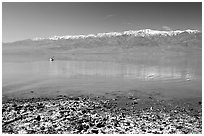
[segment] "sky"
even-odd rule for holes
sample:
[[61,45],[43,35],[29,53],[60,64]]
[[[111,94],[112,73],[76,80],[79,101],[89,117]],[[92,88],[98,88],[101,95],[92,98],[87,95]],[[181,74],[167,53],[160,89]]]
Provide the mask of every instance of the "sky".
[[25,3],[19,2],[2,2],[2,36],[3,42],[10,42],[27,39],[38,37],[47,37],[57,35],[61,36],[65,35],[94,34],[102,32],[120,32],[130,30],[150,29],[161,30],[178,30],[193,29],[202,30],[202,2],[192,3],[162,3],[156,2],[152,3],[148,2],[142,3],[137,2],[109,3],[102,2],[90,3],[91,2],[83,3],[72,3],[68,2],[62,3],[63,2],[56,3],[52,2],[48,3],[44,2],[44,3],[38,2],[40,3],[29,2]]

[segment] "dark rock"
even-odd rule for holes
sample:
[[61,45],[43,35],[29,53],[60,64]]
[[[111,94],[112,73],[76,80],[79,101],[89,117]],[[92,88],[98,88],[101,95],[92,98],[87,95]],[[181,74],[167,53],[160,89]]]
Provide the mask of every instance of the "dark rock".
[[162,121],[162,124],[166,124],[165,120],[163,123]]
[[130,96],[127,98],[131,100],[134,98]]
[[87,113],[87,111],[88,110],[84,109],[82,111],[83,114]]
[[95,126],[98,128],[105,127],[105,123],[104,122],[100,122]]
[[95,96],[98,98],[100,98],[100,96]]
[[138,104],[138,101],[134,100],[133,102],[134,104]]
[[65,112],[66,111],[59,111],[59,112],[62,116]]
[[14,109],[16,107],[18,106],[15,104],[13,104]]
[[101,132],[102,134],[106,134],[102,129]]
[[133,97],[133,100],[139,100],[139,98]]
[[193,111],[195,109],[191,108],[190,107],[190,111]]
[[125,122],[125,126],[130,126],[130,122]]
[[68,100],[73,100],[75,98],[72,96],[67,97],[70,99]]
[[144,132],[146,132],[146,130],[144,129],[141,130]]
[[112,106],[113,105],[107,104],[104,105],[105,108],[110,109]]
[[44,130],[45,130],[45,127],[43,126],[39,129]]
[[63,107],[58,108],[61,110],[62,110],[66,109]]
[[3,108],[2,111],[2,113],[6,111],[7,110]]
[[79,101],[80,100],[79,97],[73,97],[73,100]]
[[185,134],[188,134],[189,132],[189,131],[185,129],[181,131]]
[[83,125],[84,130],[88,130],[89,129],[89,125],[85,125],[87,124]]
[[97,109],[102,108],[100,105],[95,105],[96,110]]
[[199,101],[198,104],[201,105],[202,103],[203,102]]
[[82,96],[82,101],[87,101],[88,99],[89,98],[83,97]]
[[39,120],[40,122],[41,118],[39,114],[36,119],[38,122]]
[[176,126],[176,129],[182,129],[184,127],[182,126]]
[[[77,124],[75,122],[71,122],[71,125],[74,126]],[[54,128],[54,125],[53,126]],[[56,125],[56,127],[57,127],[57,126]]]
[[34,93],[34,91],[29,91],[32,93]]
[[114,123],[114,126],[117,127],[119,126],[119,121],[116,120]]
[[193,117],[197,118],[195,119],[200,119],[200,117],[198,115]]
[[107,128],[112,128],[112,126],[110,125],[108,125]]
[[76,122],[80,124],[84,122],[82,121],[84,120],[80,119]]
[[156,131],[154,132],[152,133],[154,134],[160,134],[160,133]]
[[81,132],[83,129],[82,123],[81,125],[80,123],[77,127],[77,130]]
[[76,109],[74,108],[69,108],[73,111],[76,111]]
[[104,117],[103,120],[104,122],[108,120],[108,117]]
[[35,110],[34,109],[31,105],[28,109],[31,111]]
[[38,103],[37,108],[37,109],[41,109],[45,107],[44,106],[43,103]]
[[17,114],[20,114],[20,111],[18,109]]
[[17,106],[13,109],[16,111],[18,111],[22,109],[24,107],[22,106]]
[[158,115],[156,115],[158,119],[160,119],[162,118]]
[[90,127],[93,127],[95,124],[91,122],[89,123]]
[[92,132],[93,133],[98,134],[98,130],[97,129],[93,129]]
[[164,128],[160,127],[160,131],[164,130]]

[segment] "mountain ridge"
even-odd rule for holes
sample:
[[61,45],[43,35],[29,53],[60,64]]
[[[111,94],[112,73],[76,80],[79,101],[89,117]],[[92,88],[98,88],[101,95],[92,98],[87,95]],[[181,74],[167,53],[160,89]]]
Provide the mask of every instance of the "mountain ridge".
[[132,35],[136,37],[139,36],[144,37],[157,36],[155,35],[166,36],[173,36],[186,32],[190,34],[191,33],[198,33],[201,31],[188,29],[186,30],[181,31],[183,30],[168,31],[164,31],[148,29],[144,29],[140,30],[132,30],[120,32],[113,32],[99,33],[95,34],[79,35],[73,35],[57,36],[53,36],[46,38],[37,37],[30,40],[36,41],[43,40],[53,40],[70,39],[79,39],[94,38],[111,37],[121,36],[125,35],[129,36]]
[[95,47],[112,46],[124,48],[133,48],[139,46],[147,46],[151,47],[158,46],[172,46],[176,45],[186,47],[191,47],[202,48],[202,32],[201,32],[197,30],[191,30],[189,29],[181,31],[182,30],[170,31],[163,31],[147,29],[142,29],[144,30],[133,31],[133,30],[121,32],[122,33],[116,32],[102,33],[85,35],[65,36],[57,36],[46,38],[30,39],[18,41],[10,43],[3,43],[3,45],[12,45],[16,47],[18,46],[22,46],[29,47],[27,46],[40,47],[52,49],[58,49],[62,50],[78,48],[90,48]]

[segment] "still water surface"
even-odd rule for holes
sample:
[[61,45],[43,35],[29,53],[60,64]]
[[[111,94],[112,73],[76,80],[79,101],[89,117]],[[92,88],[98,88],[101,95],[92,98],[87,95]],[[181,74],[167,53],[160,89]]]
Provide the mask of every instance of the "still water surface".
[[98,61],[56,61],[52,62],[44,61],[37,61],[35,62],[23,62],[19,63],[9,62],[3,64],[3,95],[18,95],[25,96],[29,95],[29,91],[34,90],[36,95],[42,95],[54,93],[66,93],[70,91],[82,90],[89,93],[99,94],[103,92],[118,90],[139,89],[139,90],[149,92],[156,91],[160,93],[165,96],[197,96],[201,95],[202,89],[201,77],[202,73],[200,64],[196,64],[185,65],[181,63],[168,65],[164,64],[154,65],[146,63],[126,63]]

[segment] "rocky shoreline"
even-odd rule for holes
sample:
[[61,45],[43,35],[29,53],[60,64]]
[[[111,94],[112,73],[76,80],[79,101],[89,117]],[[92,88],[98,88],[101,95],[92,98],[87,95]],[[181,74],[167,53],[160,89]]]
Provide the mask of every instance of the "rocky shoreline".
[[4,134],[20,134],[24,133],[29,134],[141,134],[145,133],[162,134],[202,134],[202,101],[198,100],[161,100],[151,97],[142,98],[133,96],[121,96],[113,98],[107,98],[103,96],[65,96],[61,95],[53,98],[46,98],[10,99],[3,101],[2,108],[2,130]]

